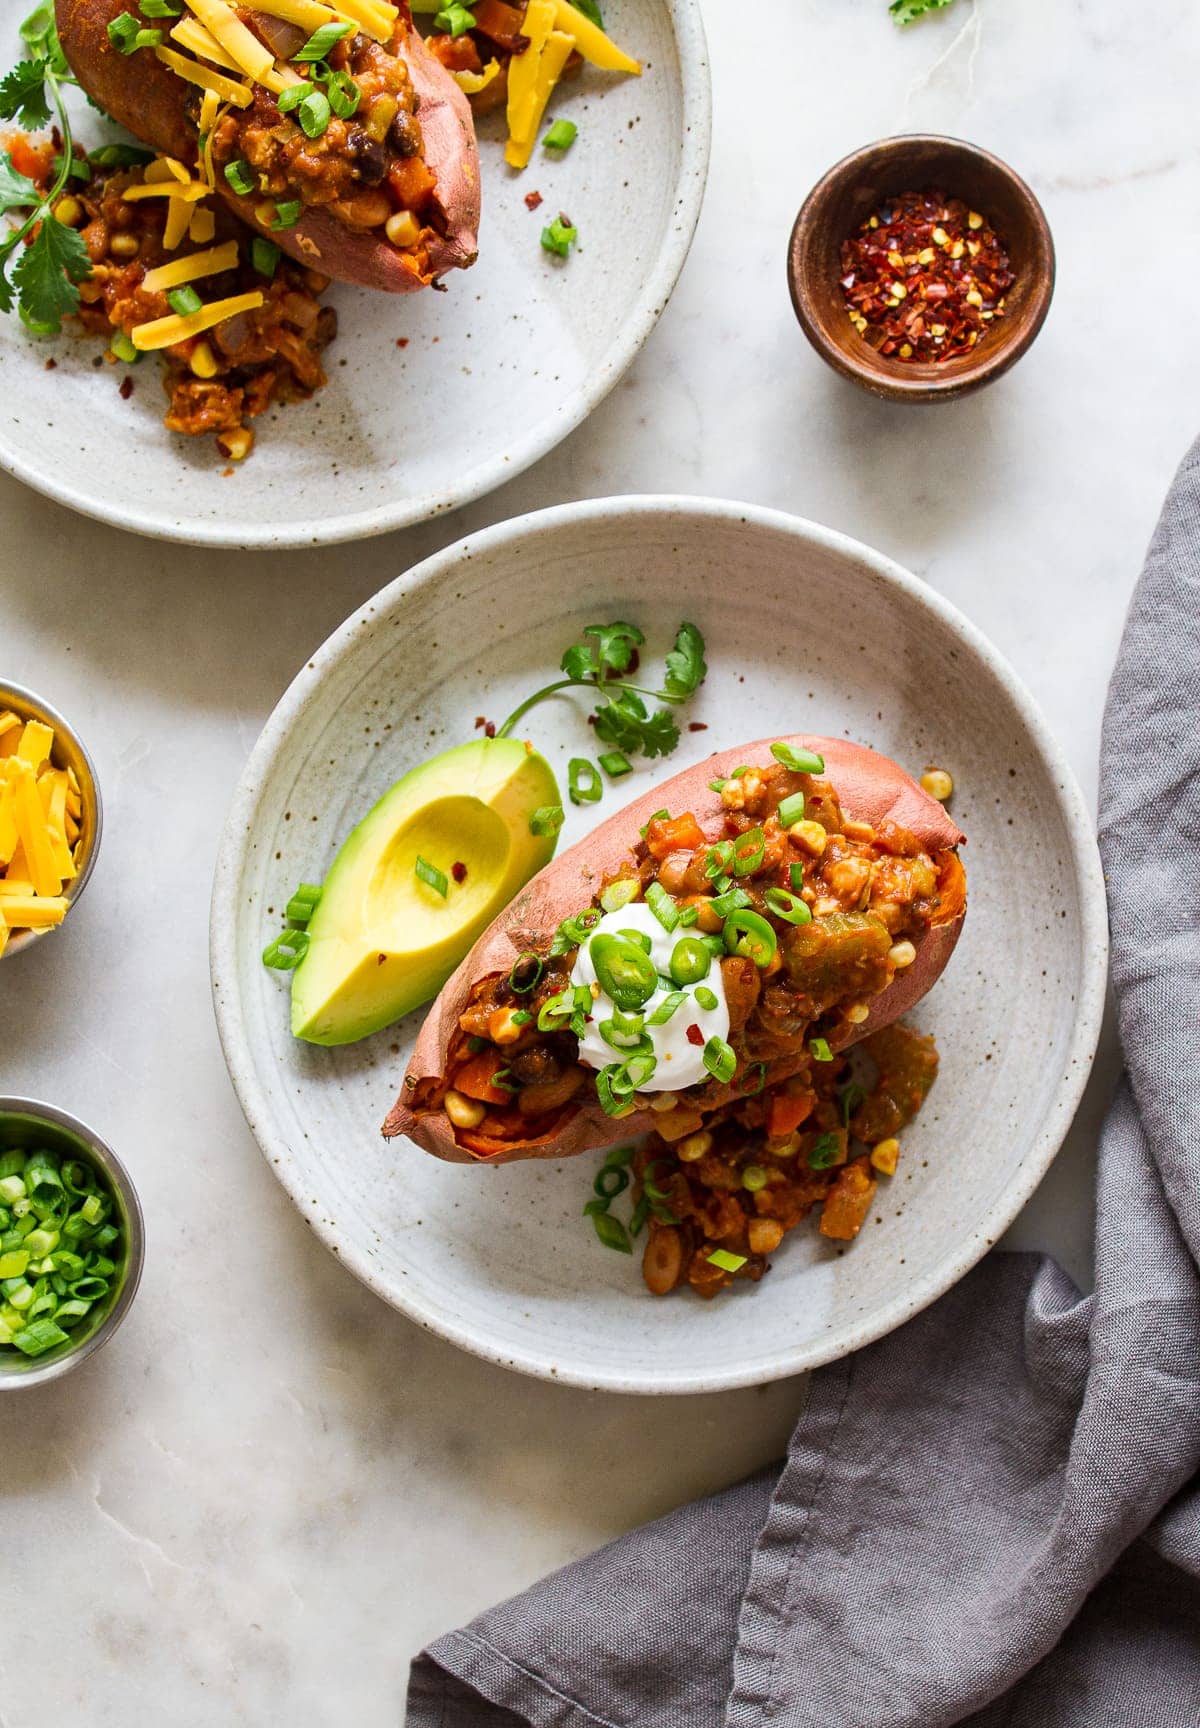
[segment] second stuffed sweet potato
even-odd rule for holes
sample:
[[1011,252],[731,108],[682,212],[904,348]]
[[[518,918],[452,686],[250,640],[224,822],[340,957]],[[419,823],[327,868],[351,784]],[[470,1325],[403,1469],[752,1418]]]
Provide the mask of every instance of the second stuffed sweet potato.
[[235,8],[223,0],[189,0],[180,18],[147,19],[118,0],[57,0],[56,14],[62,46],[79,81],[90,96],[138,138],[206,178],[238,214],[293,257],[327,276],[390,292],[412,292],[475,260],[480,203],[478,156],[470,107],[451,75],[431,54],[405,14],[381,0],[348,0],[345,10],[313,0],[261,0],[260,6]]

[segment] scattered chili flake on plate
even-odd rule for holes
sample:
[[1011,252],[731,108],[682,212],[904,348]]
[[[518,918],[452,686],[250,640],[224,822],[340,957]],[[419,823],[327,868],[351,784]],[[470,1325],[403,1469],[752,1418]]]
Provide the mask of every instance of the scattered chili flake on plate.
[[937,190],[901,193],[884,202],[841,247],[842,287],[852,323],[866,342],[880,354],[913,363],[940,363],[968,353],[986,336],[990,325],[1004,314],[1007,293],[1015,281],[1005,246],[982,214]]
[[539,191],[534,190],[526,194],[524,200],[526,206],[531,212],[536,210],[543,203],[543,198]]

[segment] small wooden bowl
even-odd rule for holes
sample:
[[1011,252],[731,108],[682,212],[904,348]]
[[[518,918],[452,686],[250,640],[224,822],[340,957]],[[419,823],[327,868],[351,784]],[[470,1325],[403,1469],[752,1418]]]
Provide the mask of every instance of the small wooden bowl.
[[[1033,342],[1049,310],[1055,279],[1055,250],[1045,214],[1029,186],[1001,160],[974,145],[938,135],[903,135],[879,141],[844,158],[821,179],[806,198],[792,232],[787,265],[794,311],[811,344],[837,372],[883,398],[914,402],[944,400],[979,388],[1009,370]],[[1005,312],[971,353],[939,364],[907,362],[877,354],[852,325],[841,285],[841,246],[889,196],[934,188],[959,198],[984,215],[1006,247],[1016,279],[1006,298]]]

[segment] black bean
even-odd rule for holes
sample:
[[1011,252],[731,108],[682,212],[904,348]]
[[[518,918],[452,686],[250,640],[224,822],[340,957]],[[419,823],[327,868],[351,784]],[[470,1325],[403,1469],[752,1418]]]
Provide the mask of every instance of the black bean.
[[382,182],[387,172],[388,154],[383,144],[375,140],[361,127],[351,128],[348,139],[348,147],[353,164],[356,179],[365,186],[374,187]]
[[423,146],[423,139],[420,125],[410,113],[401,108],[393,121],[388,134],[388,141],[395,155],[405,158],[414,157],[421,153]]

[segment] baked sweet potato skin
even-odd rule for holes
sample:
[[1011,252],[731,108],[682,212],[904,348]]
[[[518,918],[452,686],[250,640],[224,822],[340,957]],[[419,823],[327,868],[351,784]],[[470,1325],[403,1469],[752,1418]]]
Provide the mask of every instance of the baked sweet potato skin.
[[[353,231],[324,209],[309,207],[293,229],[273,230],[270,238],[296,260],[336,279],[391,293],[414,292],[453,268],[467,268],[477,256],[480,207],[480,181],[478,151],[469,102],[454,80],[429,51],[416,29],[402,21],[399,54],[407,63],[414,88],[421,97],[420,117],[427,164],[434,174],[444,230],[429,246],[429,273],[419,275],[399,250],[367,233]],[[125,0],[56,0],[56,18],[62,47],[79,82],[92,99],[145,144],[190,164],[196,160],[196,135],[185,106],[190,87],[147,49],[125,57],[108,40],[107,25],[128,7]],[[219,183],[220,196],[254,229],[254,197],[239,196],[227,184]]]
[[[737,766],[770,766],[777,736],[712,756],[658,786],[605,822],[533,878],[473,947],[435,1001],[417,1039],[399,1098],[383,1125],[384,1136],[406,1135],[435,1156],[454,1162],[478,1162],[480,1157],[460,1145],[442,1109],[422,1110],[411,1105],[418,1092],[444,1077],[447,1056],[472,987],[484,976],[508,973],[521,952],[547,942],[562,921],[591,902],[606,876],[615,874],[627,859],[642,828],[664,805],[677,813],[691,810],[709,839],[720,835],[724,818],[722,803],[708,782],[730,775]],[[878,825],[889,818],[915,835],[931,853],[948,852],[966,839],[946,811],[889,758],[845,740],[798,735],[784,741],[824,756],[826,772],[847,815]],[[958,859],[947,921],[930,927],[917,945],[917,959],[872,1001],[869,1019],[831,1040],[840,1050],[906,1014],[940,976],[957,942],[966,910]],[[490,1164],[530,1158],[562,1158],[649,1131],[656,1122],[646,1110],[613,1122],[590,1094],[557,1129],[536,1139],[500,1144],[482,1160]]]

